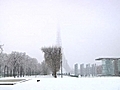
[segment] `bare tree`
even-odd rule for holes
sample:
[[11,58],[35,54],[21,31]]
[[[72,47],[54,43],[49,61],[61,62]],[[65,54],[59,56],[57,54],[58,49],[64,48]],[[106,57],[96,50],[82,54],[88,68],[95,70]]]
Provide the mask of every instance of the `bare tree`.
[[29,76],[38,74],[39,71],[38,66],[39,63],[38,63],[37,59],[29,57],[27,54],[25,57],[24,63],[25,65],[24,66],[24,70],[25,74]]
[[[6,53],[1,53],[0,56],[0,73],[2,77],[2,75],[5,76],[5,71],[7,70],[8,73],[8,66],[7,62],[8,56]],[[4,72],[4,73],[3,74],[3,72]]]
[[42,75],[46,75],[50,74],[50,70],[48,66],[44,60],[43,63],[42,61],[40,68],[41,66],[41,73]]
[[0,76],[2,76],[2,72],[3,62],[3,54],[1,52],[0,57]]
[[61,51],[61,47],[47,47],[49,48],[45,47],[43,48],[42,49],[43,53],[44,52],[45,63],[46,62],[52,72],[53,75],[56,79],[57,75],[56,76],[57,72],[58,70],[59,72],[60,67],[60,61],[62,57]]
[[[12,68],[11,72],[11,74],[13,70],[13,75],[14,77],[17,76],[19,77],[19,74],[20,76],[23,71],[22,68],[23,70],[23,65],[22,64],[24,63],[24,59],[25,53],[13,52],[9,55],[9,63],[11,66],[11,70]],[[21,73],[21,71],[22,71],[22,72]]]
[[4,77],[8,76],[12,76],[16,77],[16,76],[20,77],[18,76],[22,77],[23,76],[24,78],[24,75],[35,75],[40,74],[40,70],[41,66],[38,62],[37,59],[33,58],[32,58],[24,53],[13,51],[13,52],[9,54],[3,53],[0,54],[0,76],[4,76]]
[[4,45],[0,45],[0,53],[4,52],[3,51],[3,50],[2,46],[4,46]]

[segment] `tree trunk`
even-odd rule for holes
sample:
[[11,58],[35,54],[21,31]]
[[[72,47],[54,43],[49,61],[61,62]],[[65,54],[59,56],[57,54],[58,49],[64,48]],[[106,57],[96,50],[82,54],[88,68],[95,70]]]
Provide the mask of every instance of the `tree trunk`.
[[23,78],[25,74],[24,69],[23,68]]
[[15,79],[16,73],[16,67],[14,67],[13,71],[13,75]]
[[54,70],[52,75],[56,78],[57,78],[56,71],[55,72]]
[[20,77],[22,77],[22,65],[20,68]]
[[5,64],[4,71],[4,78],[6,75],[5,76],[6,73],[6,66]]
[[18,65],[17,72],[17,77],[21,76],[20,75],[20,67]]
[[12,77],[13,76],[12,73],[12,68],[10,71],[10,76]]
[[9,75],[9,69],[7,65],[7,78]]
[[0,67],[0,76],[2,76],[1,64]]

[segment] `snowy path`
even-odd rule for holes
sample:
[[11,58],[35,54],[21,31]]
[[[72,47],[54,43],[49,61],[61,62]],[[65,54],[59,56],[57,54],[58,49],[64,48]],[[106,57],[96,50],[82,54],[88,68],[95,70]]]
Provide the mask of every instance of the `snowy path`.
[[[41,77],[43,78],[32,78],[31,80],[21,83],[11,86],[8,86],[8,89],[7,86],[3,86],[7,88],[4,89],[2,85],[1,87],[0,85],[0,90],[116,90],[120,90],[120,78],[118,77],[107,77],[91,78],[61,78],[63,79],[59,78],[45,78]],[[37,80],[40,80],[40,82],[37,82]]]

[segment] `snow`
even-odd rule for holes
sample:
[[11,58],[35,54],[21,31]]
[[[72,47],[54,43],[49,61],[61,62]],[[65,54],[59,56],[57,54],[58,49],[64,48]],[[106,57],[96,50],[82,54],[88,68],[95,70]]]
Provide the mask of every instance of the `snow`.
[[[70,77],[64,76],[64,78],[59,78],[61,77],[55,78],[54,78],[51,76],[44,76],[38,77],[40,76],[35,77],[36,76],[32,77],[25,77],[27,80],[28,78],[31,80],[22,83],[18,83],[14,85],[8,85],[10,86],[6,85],[0,85],[0,90],[120,90],[120,77],[97,77],[91,78],[93,77],[87,78],[82,78]],[[37,82],[37,80],[40,80],[40,82]],[[5,79],[7,79],[6,77]]]

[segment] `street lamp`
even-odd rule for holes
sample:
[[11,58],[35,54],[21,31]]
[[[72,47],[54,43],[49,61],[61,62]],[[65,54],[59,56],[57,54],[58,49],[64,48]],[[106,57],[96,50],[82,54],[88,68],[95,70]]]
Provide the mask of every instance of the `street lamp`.
[[62,58],[61,61],[61,78],[63,78],[62,69]]

